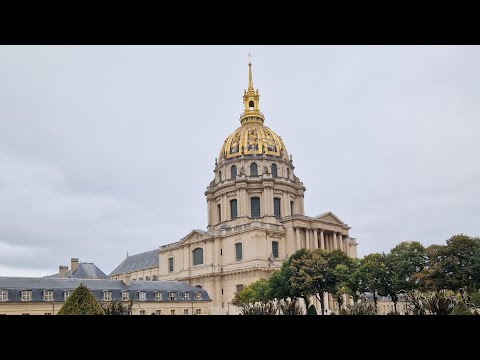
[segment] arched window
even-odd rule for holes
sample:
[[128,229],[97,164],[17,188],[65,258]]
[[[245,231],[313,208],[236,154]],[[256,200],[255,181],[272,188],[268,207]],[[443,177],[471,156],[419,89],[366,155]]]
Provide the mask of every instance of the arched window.
[[236,179],[237,173],[237,168],[234,164],[231,168],[231,179],[234,180]]
[[254,101],[250,101],[249,104],[249,109],[252,110],[254,109]]
[[254,218],[259,218],[260,216],[260,198],[258,197],[252,197],[251,200],[251,217]]
[[195,285],[196,288],[202,289],[202,286],[199,284]]
[[231,200],[230,201],[231,215],[231,219],[233,219],[237,218],[238,214],[237,213],[237,200],[235,199]]
[[272,254],[274,258],[279,258],[279,243],[277,241],[273,241],[272,244]]
[[220,170],[218,176],[219,174],[219,182],[223,181],[222,180],[222,173]]
[[242,260],[243,256],[243,254],[242,243],[236,243],[235,246],[235,258],[237,261]]
[[290,204],[291,215],[295,214],[294,213],[294,201],[291,201]]
[[250,166],[250,176],[258,176],[258,168],[256,163],[251,163]]
[[218,222],[221,222],[221,206],[219,203],[217,206],[217,210]]
[[201,248],[197,248],[193,250],[193,265],[199,265],[203,264],[203,249]]
[[287,170],[287,178],[290,178],[290,171],[288,167]]
[[274,214],[276,218],[280,218],[281,216],[281,199],[279,198],[274,198]]
[[276,178],[277,176],[277,168],[276,164],[272,164],[271,167],[271,169],[272,177]]

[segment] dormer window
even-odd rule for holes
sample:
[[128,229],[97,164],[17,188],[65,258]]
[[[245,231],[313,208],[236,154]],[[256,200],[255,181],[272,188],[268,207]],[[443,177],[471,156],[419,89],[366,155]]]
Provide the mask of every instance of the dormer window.
[[112,292],[108,290],[104,290],[103,293],[103,301],[112,301]]
[[32,301],[32,291],[30,290],[22,290],[21,293],[21,301]]
[[129,292],[125,291],[123,291],[122,294],[122,301],[129,301],[130,299]]
[[0,302],[4,302],[8,301],[8,291],[6,290],[0,290]]
[[64,290],[63,293],[64,297],[64,301],[66,301],[70,295],[71,293],[72,292],[68,290]]
[[144,291],[140,291],[139,294],[139,301],[146,301],[146,292]]
[[184,300],[188,301],[189,299],[189,293],[187,292],[183,292],[182,295],[183,300]]
[[44,290],[43,295],[43,300],[46,301],[53,301],[53,291],[51,290]]
[[201,294],[200,292],[196,292],[195,295],[195,300],[198,301],[202,300]]

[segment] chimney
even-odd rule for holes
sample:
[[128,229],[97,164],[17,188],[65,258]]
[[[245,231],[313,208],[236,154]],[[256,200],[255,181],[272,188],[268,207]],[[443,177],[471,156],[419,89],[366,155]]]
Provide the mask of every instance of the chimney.
[[71,270],[72,274],[76,271],[78,267],[79,259],[77,258],[71,258]]
[[64,266],[60,265],[59,268],[59,275],[60,277],[64,277],[68,271],[68,266]]

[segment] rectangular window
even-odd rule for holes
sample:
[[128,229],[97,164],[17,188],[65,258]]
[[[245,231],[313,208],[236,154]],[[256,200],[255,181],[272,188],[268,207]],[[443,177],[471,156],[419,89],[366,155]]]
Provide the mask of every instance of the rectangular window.
[[172,257],[168,259],[169,272],[173,272],[174,270],[174,261],[173,257]]
[[66,301],[70,295],[71,293],[71,291],[64,290],[66,291],[63,292],[64,296],[64,301]]
[[112,299],[112,295],[111,291],[103,291],[103,301],[111,301]]
[[260,216],[260,198],[258,197],[253,197],[250,199],[251,203],[251,217],[254,218],[259,218]]
[[4,290],[0,290],[0,302],[4,302],[8,301],[8,291]]
[[52,315],[52,313],[44,313],[44,315]]
[[23,290],[21,293],[21,301],[31,301],[32,299],[32,291],[28,290]]
[[196,292],[195,296],[195,300],[198,301],[202,300],[201,295],[201,293],[200,292]]
[[125,291],[123,292],[122,293],[122,301],[128,301],[130,300],[129,293],[130,292]]
[[224,302],[222,302],[222,310],[224,307]]
[[280,218],[281,216],[281,199],[279,198],[274,198],[274,214],[276,218]]
[[184,309],[184,315],[188,315],[188,309]]
[[43,300],[46,301],[53,301],[53,291],[49,290],[45,290],[43,293],[44,297],[43,295]]
[[242,285],[244,284],[239,284],[237,285],[236,286],[236,292],[237,294],[241,292],[242,291],[244,286]]
[[175,310],[171,310],[170,314],[173,315],[175,315]]
[[243,254],[242,243],[238,243],[236,244],[235,245],[235,257],[236,261],[242,260]]
[[182,294],[183,300],[189,300],[189,293],[187,292],[183,292]]
[[156,310],[155,314],[157,315],[161,315],[161,310]]
[[161,301],[162,299],[162,294],[159,290],[158,292],[155,292],[155,301]]
[[195,312],[196,315],[201,315],[201,309],[196,309]]
[[139,294],[139,301],[146,301],[146,292],[144,291],[140,291]]
[[140,315],[145,315],[145,310],[140,310]]
[[219,203],[217,206],[218,222],[221,222],[221,206]]
[[175,301],[176,299],[176,293],[174,292],[169,292],[169,300],[171,301]]
[[275,241],[273,241],[272,244],[272,251],[273,257],[277,259],[278,257],[279,259],[279,243]]
[[231,219],[233,219],[237,218],[238,214],[237,213],[237,201],[238,200],[234,199],[230,201],[231,215]]
[[294,213],[294,201],[291,201],[290,203],[291,215],[295,214]]

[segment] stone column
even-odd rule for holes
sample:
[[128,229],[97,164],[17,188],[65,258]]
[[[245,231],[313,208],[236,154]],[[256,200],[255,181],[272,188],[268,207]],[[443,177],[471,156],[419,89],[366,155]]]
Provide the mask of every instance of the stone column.
[[296,250],[299,250],[301,248],[300,243],[300,241],[299,228],[295,228],[295,232],[296,246]]
[[322,229],[320,229],[320,243],[321,249],[325,250],[325,244],[324,233]]
[[318,244],[317,229],[314,229],[313,232],[313,249],[318,249]]
[[340,233],[337,234],[338,248],[339,250],[343,251],[343,247],[342,240],[343,242],[342,235],[341,233]]
[[307,228],[305,228],[305,247],[306,249],[310,249],[310,244],[309,229]]
[[290,213],[289,206],[290,208],[288,193],[286,192],[284,192],[282,198],[282,214],[281,212],[282,217],[290,215]]
[[334,231],[332,235],[333,241],[333,250],[336,250],[337,248],[337,241],[336,234]]

